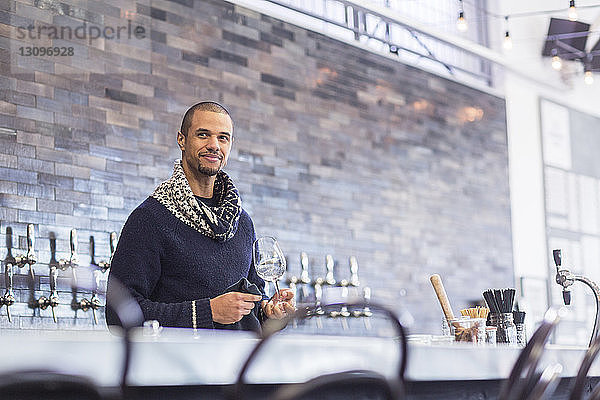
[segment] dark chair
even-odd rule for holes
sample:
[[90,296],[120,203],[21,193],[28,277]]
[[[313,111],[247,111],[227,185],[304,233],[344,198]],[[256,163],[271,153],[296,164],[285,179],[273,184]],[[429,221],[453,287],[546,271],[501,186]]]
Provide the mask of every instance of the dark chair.
[[[586,380],[588,373],[600,350],[600,336],[593,340],[584,357],[580,365],[575,381],[574,385],[569,398],[571,400],[578,400],[582,399],[586,384]],[[600,399],[600,383],[593,391],[589,399]]]
[[544,319],[532,336],[529,342],[521,352],[511,371],[508,379],[504,382],[498,400],[532,400],[543,399],[552,394],[556,387],[562,367],[557,364],[551,365],[545,368],[544,372],[538,372],[537,368],[547,342],[550,335],[557,324],[563,311],[554,309],[549,309],[546,313]]
[[[369,302],[370,310],[380,311],[390,319],[398,333],[401,357],[397,376],[390,380],[378,373],[366,370],[353,370],[318,376],[304,383],[283,385],[276,390],[270,399],[275,400],[327,399],[330,394],[332,398],[357,399],[362,398],[395,400],[404,398],[404,378],[407,362],[407,347],[406,334],[404,329],[395,313],[380,305]],[[229,394],[230,398],[238,400],[243,398],[245,383],[245,375],[258,353],[272,337],[292,320],[300,320],[309,318],[314,314],[316,307],[300,310],[293,315],[280,321],[270,321],[272,326],[265,326],[262,338],[254,348],[245,362],[239,374],[236,382]],[[364,302],[333,303],[322,307],[323,311],[337,309],[342,306],[353,307],[361,307],[368,306]]]
[[[73,375],[60,373],[50,370],[27,370],[23,371],[16,371],[0,375],[0,399],[37,400],[41,399],[48,400],[98,400],[102,398],[99,388],[89,378]],[[118,316],[124,326],[123,342],[125,355],[123,359],[121,379],[121,397],[126,397],[127,381],[131,350],[130,334],[131,328],[141,325],[143,321],[143,315],[139,305],[122,285],[117,282],[114,291],[107,295],[107,304]]]

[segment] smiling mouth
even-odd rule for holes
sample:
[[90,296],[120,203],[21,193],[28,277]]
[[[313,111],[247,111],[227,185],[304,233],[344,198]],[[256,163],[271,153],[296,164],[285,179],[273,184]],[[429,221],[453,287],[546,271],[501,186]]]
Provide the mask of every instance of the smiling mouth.
[[212,162],[220,161],[221,159],[222,158],[218,155],[214,154],[205,154],[200,156]]

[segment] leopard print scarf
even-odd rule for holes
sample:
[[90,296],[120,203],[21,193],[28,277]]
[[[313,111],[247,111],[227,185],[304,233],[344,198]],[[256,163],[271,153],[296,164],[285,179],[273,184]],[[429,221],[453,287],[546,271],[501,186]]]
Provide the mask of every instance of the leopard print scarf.
[[225,172],[219,171],[216,177],[214,188],[214,193],[217,197],[217,207],[211,207],[196,199],[191,189],[184,173],[181,160],[175,160],[173,175],[157,187],[151,196],[165,206],[175,217],[204,235],[221,242],[231,239],[236,233],[241,212],[241,199],[238,191],[229,177]]

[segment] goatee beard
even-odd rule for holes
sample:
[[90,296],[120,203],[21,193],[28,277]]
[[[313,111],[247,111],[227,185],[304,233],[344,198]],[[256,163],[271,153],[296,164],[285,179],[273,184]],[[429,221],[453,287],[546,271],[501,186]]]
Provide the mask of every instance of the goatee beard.
[[202,166],[198,166],[198,171],[202,174],[208,176],[215,176],[220,170],[221,169],[220,166],[216,168],[211,168]]

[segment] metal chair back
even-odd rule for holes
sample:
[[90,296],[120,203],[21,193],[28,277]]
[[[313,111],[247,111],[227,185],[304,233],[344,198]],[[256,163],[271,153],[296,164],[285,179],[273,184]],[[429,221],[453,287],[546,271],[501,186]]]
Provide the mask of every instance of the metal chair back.
[[515,400],[542,399],[546,397],[550,391],[555,389],[554,381],[558,378],[556,371],[559,367],[548,368],[541,374],[536,370],[550,335],[555,327],[558,323],[563,312],[562,309],[555,309],[551,308],[546,313],[544,319],[541,324],[534,333],[526,346],[521,352],[511,371],[508,379],[504,382],[498,400]]
[[[384,306],[371,302],[367,304],[363,301],[335,303],[320,306],[320,310],[337,309],[343,306],[350,307],[363,307],[367,306],[372,310],[380,311],[388,317],[397,332],[400,349],[400,357],[398,371],[395,379],[390,380],[375,372],[366,370],[353,370],[319,376],[303,383],[281,386],[270,399],[274,400],[296,400],[314,398],[323,398],[324,392],[339,393],[339,389],[348,390],[356,390],[368,388],[373,399],[373,392],[380,393],[385,399],[396,400],[404,398],[404,377],[407,365],[407,343],[405,330],[395,313]],[[239,400],[243,398],[246,373],[259,352],[271,338],[291,321],[309,318],[315,313],[317,306],[299,310],[293,315],[279,321],[274,321],[263,328],[263,337],[254,348],[246,360],[239,373],[237,380],[229,394],[231,399]]]

